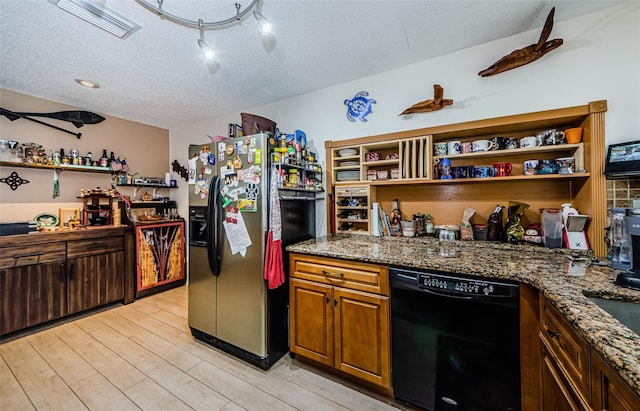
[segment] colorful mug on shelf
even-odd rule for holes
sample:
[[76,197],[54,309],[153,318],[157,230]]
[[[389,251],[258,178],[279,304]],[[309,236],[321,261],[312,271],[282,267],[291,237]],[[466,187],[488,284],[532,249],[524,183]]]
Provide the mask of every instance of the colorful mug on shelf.
[[507,162],[499,162],[501,163],[497,163],[493,164],[494,170],[494,175],[497,177],[503,177],[508,176],[511,174],[512,168],[512,164]]
[[568,144],[577,144],[581,142],[582,140],[583,127],[577,127],[575,128],[571,128],[564,131],[565,136]]
[[542,138],[538,138],[535,136],[527,136],[529,137],[524,137],[520,139],[520,147],[523,148],[530,148],[540,146],[542,146]]
[[505,149],[514,149],[518,148],[518,139],[514,138],[507,138],[505,144]]
[[537,168],[539,164],[539,160],[528,160],[524,162],[524,174],[527,175],[533,175],[537,174]]
[[448,153],[448,143],[446,142],[439,142],[434,144],[434,155],[438,156],[439,155],[447,155]]
[[493,142],[489,140],[483,139],[485,140],[477,140],[472,143],[473,152],[480,152],[487,151],[491,150],[494,146]]
[[459,141],[450,141],[448,144],[448,154],[451,155],[456,155],[461,154],[461,142]]
[[474,170],[474,174],[476,178],[484,178],[493,177],[495,173],[494,168],[490,166],[476,166]]
[[461,152],[462,154],[471,153],[473,150],[473,144],[470,142],[465,142],[461,143]]

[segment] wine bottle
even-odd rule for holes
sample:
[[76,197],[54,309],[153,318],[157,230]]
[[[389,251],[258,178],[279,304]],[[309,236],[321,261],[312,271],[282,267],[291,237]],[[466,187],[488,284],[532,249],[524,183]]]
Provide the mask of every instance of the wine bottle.
[[108,167],[109,163],[109,159],[107,156],[107,150],[103,148],[103,152],[101,157],[98,162],[98,165],[101,167]]
[[402,236],[402,229],[401,225],[402,217],[401,212],[398,205],[398,199],[394,199],[393,204],[393,208],[391,212],[390,227],[390,234],[393,236]]
[[112,150],[110,153],[109,162],[108,166],[113,167],[114,162],[115,164],[116,159]]

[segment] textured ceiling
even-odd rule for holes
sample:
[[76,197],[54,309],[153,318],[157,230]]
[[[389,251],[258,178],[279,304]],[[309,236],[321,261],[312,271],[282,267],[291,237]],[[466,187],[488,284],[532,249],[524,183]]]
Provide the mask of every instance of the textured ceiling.
[[[0,0],[0,87],[56,101],[83,109],[166,128],[171,128],[268,103],[349,81],[522,32],[542,27],[551,7],[556,6],[556,22],[622,3],[616,0],[583,1],[579,0],[536,1],[530,0],[480,1],[454,0],[442,1],[264,0],[263,13],[274,25],[272,35],[263,41],[251,16],[232,28],[205,31],[205,40],[217,48],[217,64],[208,66],[201,57],[197,44],[198,30],[164,20],[134,0],[99,0],[143,27],[122,40],[60,9],[46,0]],[[191,20],[222,20],[235,15],[234,0],[163,0],[163,10]],[[74,81],[77,77],[99,82],[102,88],[95,90],[80,87]]]

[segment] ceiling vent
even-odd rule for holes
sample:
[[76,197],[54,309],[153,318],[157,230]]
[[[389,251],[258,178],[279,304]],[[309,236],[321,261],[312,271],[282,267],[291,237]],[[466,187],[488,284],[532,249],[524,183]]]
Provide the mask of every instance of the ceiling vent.
[[128,19],[102,3],[94,0],[48,0],[49,2],[70,13],[120,38],[125,39],[140,28],[139,25]]

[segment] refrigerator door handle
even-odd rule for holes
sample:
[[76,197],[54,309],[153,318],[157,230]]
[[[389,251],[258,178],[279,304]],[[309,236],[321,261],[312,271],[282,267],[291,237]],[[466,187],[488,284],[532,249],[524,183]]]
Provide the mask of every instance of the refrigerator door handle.
[[221,271],[222,257],[222,245],[221,236],[222,232],[221,221],[219,217],[220,195],[220,176],[214,176],[210,184],[207,208],[207,218],[209,226],[208,249],[207,251],[209,266],[214,276],[219,276]]

